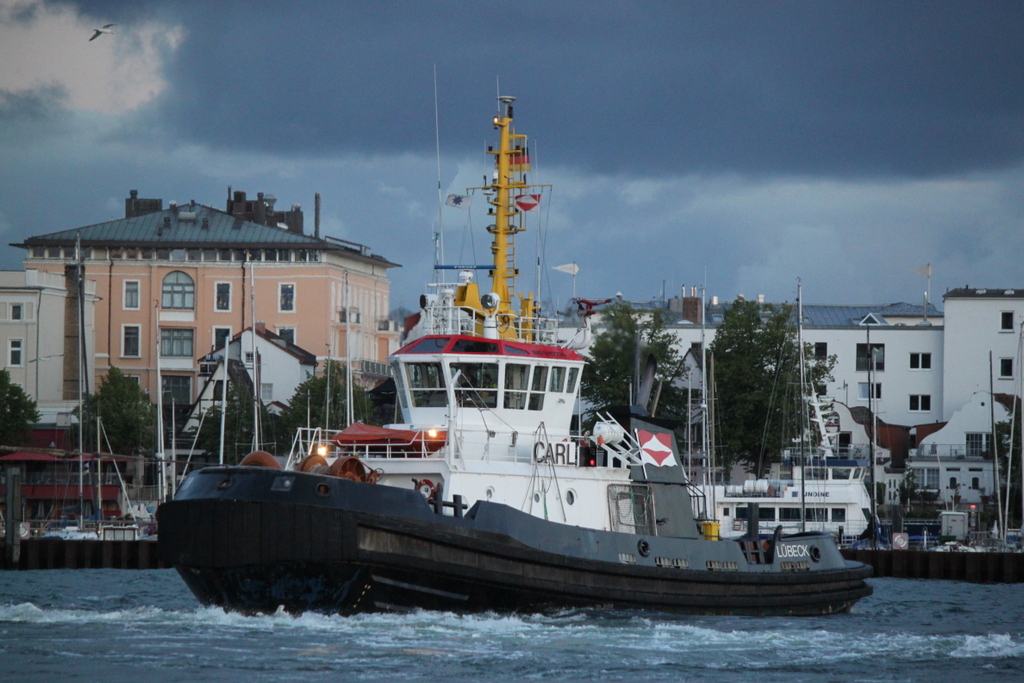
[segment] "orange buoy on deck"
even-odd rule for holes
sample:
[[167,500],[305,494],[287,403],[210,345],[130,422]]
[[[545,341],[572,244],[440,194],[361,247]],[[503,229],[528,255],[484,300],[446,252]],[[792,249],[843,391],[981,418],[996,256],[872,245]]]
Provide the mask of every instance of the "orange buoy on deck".
[[281,469],[281,466],[273,455],[265,451],[260,450],[251,452],[243,458],[239,465],[244,466],[265,467],[277,469]]

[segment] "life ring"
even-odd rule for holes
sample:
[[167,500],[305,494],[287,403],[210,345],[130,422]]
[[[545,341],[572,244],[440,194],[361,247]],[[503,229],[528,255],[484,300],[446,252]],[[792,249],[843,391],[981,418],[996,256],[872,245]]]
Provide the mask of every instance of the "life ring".
[[415,489],[421,493],[424,497],[428,499],[432,498],[438,486],[428,479],[417,480],[413,479]]

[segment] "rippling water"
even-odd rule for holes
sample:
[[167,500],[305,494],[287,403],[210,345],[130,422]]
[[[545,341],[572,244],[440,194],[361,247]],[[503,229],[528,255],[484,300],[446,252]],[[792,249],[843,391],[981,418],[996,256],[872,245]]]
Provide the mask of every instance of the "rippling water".
[[192,681],[347,680],[418,679],[443,680],[629,680],[801,682],[866,681],[1024,681],[1024,586],[893,579],[874,579],[875,595],[861,601],[850,614],[818,618],[669,617],[635,613],[579,611],[543,616],[458,615],[426,612],[345,617],[271,615],[251,618],[200,607],[174,571],[55,570],[30,572],[0,572],[0,664],[3,681],[83,680]]

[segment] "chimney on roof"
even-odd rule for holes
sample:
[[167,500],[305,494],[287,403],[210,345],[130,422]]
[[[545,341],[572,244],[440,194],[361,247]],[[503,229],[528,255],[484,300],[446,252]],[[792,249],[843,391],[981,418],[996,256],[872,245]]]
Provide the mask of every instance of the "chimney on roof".
[[201,228],[205,230],[209,230],[209,219],[208,217],[204,217],[202,223]]
[[320,239],[320,220],[321,198],[319,193],[315,193],[315,205],[314,228],[314,235],[316,239]]
[[174,215],[177,215],[178,211],[178,206],[176,201],[173,200],[169,202],[169,208]]
[[264,192],[257,192],[257,200],[253,206],[253,221],[260,224],[267,225],[267,218],[266,205],[264,201]]
[[261,321],[256,321],[255,326],[256,332],[260,334],[264,334],[266,330],[265,322]]
[[162,199],[138,198],[138,190],[130,190],[130,196],[125,199],[125,218],[131,218],[156,212],[163,210],[163,204]]

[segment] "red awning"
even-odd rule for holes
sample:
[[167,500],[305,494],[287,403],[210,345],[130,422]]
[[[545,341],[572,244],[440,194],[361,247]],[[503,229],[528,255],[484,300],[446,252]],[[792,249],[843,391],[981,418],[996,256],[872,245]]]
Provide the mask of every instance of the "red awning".
[[356,422],[330,439],[339,445],[358,444],[407,444],[419,441],[425,440],[426,435],[421,431],[393,429],[373,426]]
[[0,461],[15,462],[42,461],[60,461],[64,459],[50,454],[29,452],[17,452],[0,457]]
[[[11,462],[76,462],[80,459],[77,455],[70,455],[62,457],[44,453],[28,452],[16,452],[11,454],[0,456],[0,461]],[[91,454],[84,454],[81,458],[84,461],[91,461],[98,458],[107,461],[111,460],[130,461],[135,459],[129,456],[115,456],[108,454],[102,454],[98,456]]]

